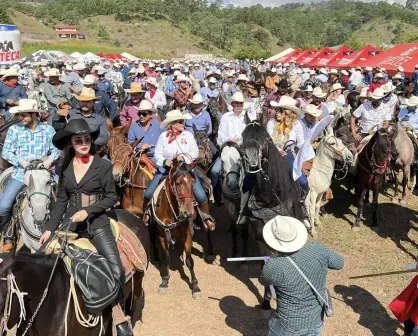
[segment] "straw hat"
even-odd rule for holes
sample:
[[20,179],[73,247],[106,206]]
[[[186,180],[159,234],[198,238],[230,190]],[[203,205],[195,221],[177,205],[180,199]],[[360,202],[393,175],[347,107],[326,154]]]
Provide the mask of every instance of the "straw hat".
[[216,84],[217,82],[217,80],[213,77],[211,77],[208,81],[209,84]]
[[402,80],[403,79],[401,75],[402,74],[397,73],[396,75],[395,73],[395,77],[394,75],[392,79],[398,79]]
[[125,92],[130,93],[139,93],[146,92],[142,89],[142,85],[141,84],[137,82],[134,82],[130,84],[130,88],[129,89],[125,89]]
[[290,253],[297,251],[303,247],[307,241],[308,235],[307,231],[303,223],[294,218],[286,216],[277,216],[266,223],[263,229],[263,236],[266,243],[273,249],[280,252]]
[[235,77],[235,72],[233,71],[229,71],[227,74],[227,78],[230,77]]
[[316,72],[314,70],[310,70],[309,73],[310,76],[315,75],[316,75]]
[[12,68],[7,69],[4,74],[1,78],[1,80],[3,80],[9,77],[21,77],[21,75],[16,69],[12,67]]
[[230,105],[232,102],[239,102],[244,103],[245,101],[245,99],[242,92],[238,91],[237,92],[236,91],[230,99],[229,101]]
[[312,92],[312,95],[318,98],[322,98],[326,97],[327,94],[323,92],[321,88],[319,87],[315,87]]
[[339,75],[338,70],[336,69],[330,69],[329,72],[329,74]]
[[58,69],[57,68],[54,68],[50,69],[46,74],[45,72],[45,76],[50,77],[60,77],[61,75]]
[[413,95],[408,99],[406,101],[406,105],[410,107],[414,107],[418,106],[418,97],[414,95]]
[[63,150],[69,138],[74,135],[90,134],[92,141],[96,140],[99,135],[100,131],[99,129],[92,133],[88,124],[85,120],[80,118],[81,119],[74,119],[69,121],[66,126],[64,130],[61,130],[56,133],[55,134],[52,139],[52,142],[55,147],[61,150]]
[[321,71],[319,72],[325,75],[328,75],[328,73],[326,69],[324,68],[322,68],[318,71]]
[[345,76],[348,76],[348,72],[345,70],[341,70],[341,74]]
[[83,78],[85,79],[80,79],[81,83],[84,85],[92,85],[96,83],[97,81],[95,76],[91,75],[87,75]]
[[290,110],[294,112],[299,116],[300,114],[300,110],[296,105],[297,101],[294,99],[288,96],[282,96],[279,101],[280,102],[273,101],[269,102],[272,107],[278,107],[278,108]]
[[95,95],[95,90],[91,88],[86,88],[84,87],[81,92],[80,95],[73,94],[74,97],[80,101],[90,101],[99,99],[101,97]]
[[384,98],[385,94],[384,90],[381,88],[377,88],[371,93],[370,94],[370,98],[377,100],[379,100],[383,98]]
[[137,73],[141,73],[139,74],[145,73],[145,68],[141,66],[137,68]]
[[72,68],[77,71],[81,71],[85,69],[86,68],[84,63],[78,63]]
[[336,83],[332,85],[330,89],[330,92],[333,92],[338,90],[342,90],[343,88],[343,87],[340,83]]
[[157,109],[154,108],[152,103],[148,100],[146,99],[142,99],[138,107],[133,106],[139,111],[147,111],[153,113],[157,113]]
[[179,75],[175,81],[175,83],[184,82],[188,82],[188,78],[184,75],[183,74]]
[[396,85],[395,87],[391,82],[389,82],[385,84],[380,88],[382,88],[385,94],[386,94],[390,93],[396,89]]
[[248,77],[244,74],[239,74],[238,79],[237,77],[237,81],[244,81],[248,82],[249,81]]
[[129,74],[135,74],[136,76],[137,72],[137,69],[134,67],[130,69]]
[[203,97],[198,93],[194,95],[192,99],[189,99],[187,100],[193,104],[199,104],[203,103]]
[[364,88],[362,88],[359,96],[361,98],[368,98],[368,88],[366,87]]
[[317,108],[319,107],[312,104],[307,104],[304,110],[305,114],[309,114],[315,117],[318,117],[322,116],[322,110]]
[[38,113],[42,113],[47,112],[39,109],[37,100],[31,99],[20,99],[19,101],[19,105],[17,106],[12,107],[9,111],[10,114],[23,113],[30,113],[34,112]]
[[313,87],[310,85],[306,85],[308,86],[304,89],[300,91],[308,92],[312,93],[313,91]]
[[157,88],[159,87],[159,83],[158,85],[157,80],[153,77],[149,77],[145,80],[146,82],[147,83]]
[[168,124],[169,124],[174,121],[179,120],[187,120],[192,119],[192,117],[189,113],[185,114],[183,113],[179,110],[174,110],[170,111],[166,114],[166,118],[163,122],[162,120],[160,127],[162,128],[166,128]]
[[372,71],[373,70],[372,67],[368,66],[364,69],[367,71]]
[[384,78],[384,75],[380,72],[379,73],[375,73],[377,74],[373,77],[378,78]]
[[384,67],[380,68],[380,71],[384,73],[386,73],[386,68],[382,68]]

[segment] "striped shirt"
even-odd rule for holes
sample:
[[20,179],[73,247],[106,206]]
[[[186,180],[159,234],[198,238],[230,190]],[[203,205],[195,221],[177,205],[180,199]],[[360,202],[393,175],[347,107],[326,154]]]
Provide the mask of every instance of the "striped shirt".
[[33,131],[19,123],[10,127],[7,133],[2,153],[2,157],[14,166],[12,178],[23,182],[24,172],[24,168],[19,163],[18,157],[20,157],[24,160],[29,161],[44,158],[51,155],[56,159],[60,156],[60,151],[52,145],[52,141],[55,131],[53,127],[39,123],[36,131]]
[[[323,302],[316,295],[306,281],[299,273],[296,269],[285,257],[287,255],[282,255],[276,258],[271,258],[265,265],[259,280],[261,284],[266,286],[273,285],[275,290],[278,304],[277,309],[277,314],[282,326],[287,330],[295,332],[306,329],[316,328],[322,324],[323,316]],[[307,242],[302,248],[293,254],[289,255],[315,287],[323,298],[324,296],[328,269],[334,269],[339,270],[343,268],[344,262],[343,257],[319,243]]]

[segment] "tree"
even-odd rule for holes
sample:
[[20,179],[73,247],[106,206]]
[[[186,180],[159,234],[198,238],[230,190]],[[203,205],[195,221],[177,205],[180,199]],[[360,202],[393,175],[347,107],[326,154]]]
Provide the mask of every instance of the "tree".
[[415,11],[418,10],[418,0],[407,0],[406,3],[405,7],[408,9]]
[[13,23],[10,17],[5,8],[0,7],[0,23],[5,24],[13,24]]

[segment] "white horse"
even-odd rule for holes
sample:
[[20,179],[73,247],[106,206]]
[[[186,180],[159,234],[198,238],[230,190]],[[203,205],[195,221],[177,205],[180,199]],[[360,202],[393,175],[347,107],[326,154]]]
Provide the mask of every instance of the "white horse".
[[350,165],[353,164],[353,155],[349,149],[344,145],[342,141],[334,136],[333,129],[327,126],[326,137],[321,141],[316,153],[316,156],[313,161],[313,165],[308,179],[310,190],[305,201],[309,216],[311,227],[311,232],[312,236],[316,236],[315,224],[320,224],[319,215],[320,206],[324,195],[330,187],[336,160],[340,160],[345,162]]

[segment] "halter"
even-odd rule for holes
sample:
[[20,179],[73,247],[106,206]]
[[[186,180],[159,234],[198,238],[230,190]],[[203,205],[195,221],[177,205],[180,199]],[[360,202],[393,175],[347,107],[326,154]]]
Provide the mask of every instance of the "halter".
[[244,159],[247,163],[248,167],[247,169],[247,173],[254,174],[258,173],[259,172],[263,172],[262,165],[263,161],[265,164],[269,160],[265,157],[263,157],[263,151],[266,147],[268,150],[268,142],[266,141],[262,146],[259,142],[254,139],[250,139],[247,141],[251,142],[255,142],[257,144],[258,148],[258,155],[257,159],[258,163],[255,170],[252,170],[252,166],[249,164],[249,160],[244,154]]
[[[113,156],[113,154],[118,151],[115,150],[120,146],[124,144],[126,144],[125,141],[127,138],[125,134],[110,134],[109,136],[109,140],[112,145],[113,146],[107,146],[112,148],[111,153],[109,153],[112,158]],[[119,138],[117,137],[122,137],[123,140],[122,143],[115,147],[116,138]]]
[[183,194],[179,195],[175,186],[174,187],[175,180],[180,174],[184,174],[186,173],[190,174],[190,172],[188,171],[182,171],[178,170],[173,174],[172,172],[173,168],[170,168],[168,176],[169,186],[170,184],[170,189],[175,197],[176,197],[177,201],[180,199],[193,199],[194,195],[192,194]]
[[209,139],[204,131],[197,131],[193,134],[196,136],[198,134],[203,134],[207,137],[204,141],[204,145],[198,145],[199,152],[202,151],[204,155],[204,158],[200,159],[199,157],[200,162],[202,162],[203,166],[206,166],[207,164],[211,164],[213,160],[213,156],[211,151],[209,147]]

